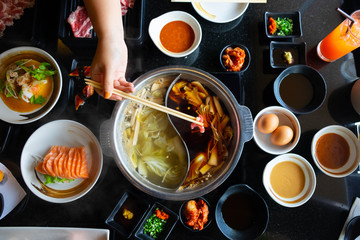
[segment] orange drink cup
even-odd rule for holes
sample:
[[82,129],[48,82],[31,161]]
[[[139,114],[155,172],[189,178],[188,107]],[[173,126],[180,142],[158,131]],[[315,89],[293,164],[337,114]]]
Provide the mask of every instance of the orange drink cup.
[[360,10],[357,10],[350,15],[355,19],[355,22],[350,26],[351,21],[348,19],[346,19],[338,26],[318,44],[317,49],[317,53],[320,58],[324,61],[328,62],[332,62],[352,51],[360,46]]

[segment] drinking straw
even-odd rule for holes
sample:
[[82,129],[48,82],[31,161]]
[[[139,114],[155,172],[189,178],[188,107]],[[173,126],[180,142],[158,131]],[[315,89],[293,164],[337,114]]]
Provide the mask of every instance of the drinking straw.
[[349,19],[351,21],[349,27],[350,30],[355,21],[355,19],[345,12],[339,8],[337,8],[337,11],[345,17]]

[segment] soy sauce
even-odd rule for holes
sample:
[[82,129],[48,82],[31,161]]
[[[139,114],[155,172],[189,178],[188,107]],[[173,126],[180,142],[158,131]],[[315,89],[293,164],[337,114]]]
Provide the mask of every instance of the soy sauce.
[[247,229],[252,226],[255,220],[255,210],[252,202],[250,198],[246,195],[242,193],[236,193],[229,196],[225,201],[221,209],[224,221],[230,227],[236,230],[243,230]]
[[313,88],[311,83],[309,79],[302,74],[294,73],[290,74],[283,79],[280,85],[280,95],[284,102],[289,106],[295,109],[301,109],[307,106],[311,101],[313,97]]

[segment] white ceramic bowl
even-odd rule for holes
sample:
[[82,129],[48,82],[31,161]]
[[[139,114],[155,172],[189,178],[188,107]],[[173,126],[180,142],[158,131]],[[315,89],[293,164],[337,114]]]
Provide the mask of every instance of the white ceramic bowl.
[[192,2],[192,6],[200,16],[209,21],[216,23],[225,23],[230,22],[240,17],[244,14],[247,9],[249,5],[249,3],[222,2],[221,1],[215,2],[203,2],[197,1],[199,2]]
[[54,85],[52,94],[50,98],[44,105],[37,109],[31,112],[22,113],[14,111],[7,107],[4,103],[0,97],[0,119],[6,122],[16,124],[24,124],[36,121],[45,116],[56,104],[60,96],[62,88],[62,77],[61,70],[59,66],[55,60],[50,54],[43,50],[39,48],[27,46],[23,46],[10,49],[0,54],[0,68],[7,66],[3,66],[5,61],[11,58],[15,58],[20,54],[34,54],[40,56],[53,66],[57,73],[53,77],[54,81]]
[[[312,196],[315,190],[316,186],[316,178],[315,173],[312,167],[308,161],[299,155],[290,153],[288,154],[284,154],[276,157],[267,164],[264,170],[263,175],[263,184],[266,190],[273,200],[279,204],[286,207],[297,207],[302,205],[308,201]],[[303,171],[305,178],[305,182],[304,187],[300,194],[292,198],[285,198],[280,196],[276,193],[271,185],[270,178],[271,173],[273,169],[276,165],[286,161],[290,161],[296,163]]]
[[[85,126],[77,122],[69,120],[57,120],[48,123],[37,129],[29,138],[24,147],[22,152],[20,165],[23,178],[28,188],[38,197],[49,202],[58,203],[65,203],[73,201],[83,196],[90,191],[97,181],[101,173],[103,162],[102,150],[98,141],[94,134]],[[78,147],[85,146],[86,150],[89,178],[85,179],[75,179],[74,181],[65,183],[53,183],[47,184],[45,188],[42,183],[44,179],[41,174],[36,174],[34,169],[39,161],[44,157],[52,145],[72,147]]]
[[[339,178],[348,176],[358,168],[360,159],[360,143],[357,139],[354,133],[348,129],[342,126],[336,125],[332,125],[324,128],[320,130],[314,135],[311,146],[311,151],[313,159],[317,167],[324,173],[329,176]],[[350,153],[349,158],[346,164],[339,168],[335,169],[331,169],[324,166],[319,162],[316,153],[316,145],[319,138],[328,133],[333,133],[337,134],[341,136],[346,140],[348,144],[350,149]]]
[[[301,133],[301,129],[300,124],[296,116],[290,111],[282,107],[275,106],[271,106],[263,109],[256,115],[253,125],[254,133],[254,139],[257,145],[264,151],[271,154],[277,155],[286,153],[291,151],[297,144],[300,138]],[[273,145],[270,140],[271,134],[265,134],[259,131],[258,126],[258,121],[261,116],[269,113],[273,113],[277,115],[279,119],[279,126],[286,125],[292,128],[294,134],[292,140],[288,144],[281,146]]]
[[[173,11],[164,14],[158,17],[151,20],[148,31],[151,38],[154,43],[160,51],[167,55],[171,57],[184,57],[190,54],[195,51],[198,47],[201,41],[202,37],[202,32],[201,27],[198,21],[191,15],[185,12],[181,11]],[[170,22],[174,21],[182,21],[190,25],[194,31],[195,37],[194,41],[191,47],[187,50],[183,52],[177,53],[169,51],[162,46],[160,39],[160,33],[163,27]]]

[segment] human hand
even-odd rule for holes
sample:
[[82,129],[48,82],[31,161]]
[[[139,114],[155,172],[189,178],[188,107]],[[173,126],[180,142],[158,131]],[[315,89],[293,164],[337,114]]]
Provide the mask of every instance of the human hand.
[[113,94],[113,88],[126,92],[134,92],[134,87],[132,83],[126,81],[125,74],[126,71],[128,54],[127,47],[123,39],[99,39],[96,52],[91,66],[91,74],[92,80],[99,82],[103,84],[103,91],[96,91],[106,99],[117,100],[123,100],[120,96]]

